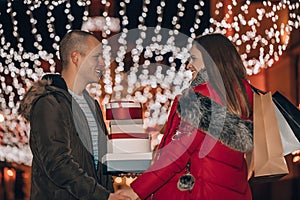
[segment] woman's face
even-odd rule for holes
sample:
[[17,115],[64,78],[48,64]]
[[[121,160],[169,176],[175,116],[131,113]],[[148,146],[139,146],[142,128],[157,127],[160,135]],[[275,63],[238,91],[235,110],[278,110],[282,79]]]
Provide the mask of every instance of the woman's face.
[[193,45],[190,52],[190,61],[186,68],[192,72],[192,80],[194,80],[198,73],[203,67],[204,69],[204,63],[203,59],[202,54],[197,48],[195,45]]

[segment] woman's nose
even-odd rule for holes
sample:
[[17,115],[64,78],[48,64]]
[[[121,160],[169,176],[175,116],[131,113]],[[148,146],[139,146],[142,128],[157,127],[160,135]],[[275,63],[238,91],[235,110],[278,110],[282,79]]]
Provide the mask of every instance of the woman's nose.
[[189,70],[193,69],[193,66],[191,62],[189,62],[186,67],[187,70]]

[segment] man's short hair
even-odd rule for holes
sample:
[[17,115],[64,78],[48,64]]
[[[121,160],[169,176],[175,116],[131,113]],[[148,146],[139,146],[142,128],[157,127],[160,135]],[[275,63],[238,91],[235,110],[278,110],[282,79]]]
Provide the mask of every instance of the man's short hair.
[[59,51],[60,58],[62,66],[63,69],[68,63],[68,58],[71,54],[72,52],[76,51],[82,55],[85,55],[85,53],[88,49],[87,44],[87,38],[92,37],[96,38],[97,40],[96,36],[89,32],[84,31],[80,30],[72,30],[65,35],[60,42]]

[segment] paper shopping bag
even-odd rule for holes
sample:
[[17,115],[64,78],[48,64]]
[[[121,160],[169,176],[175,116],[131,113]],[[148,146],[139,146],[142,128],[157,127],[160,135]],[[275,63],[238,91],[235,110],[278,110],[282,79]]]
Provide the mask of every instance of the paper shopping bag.
[[284,117],[293,131],[294,134],[297,138],[299,142],[300,140],[300,110],[287,99],[287,98],[277,91],[272,96],[273,101]]
[[300,150],[300,143],[293,132],[293,131],[288,123],[276,105],[274,106],[277,120],[279,126],[280,134],[282,142],[284,152],[284,156],[285,156],[295,151]]
[[272,99],[271,93],[269,92],[263,95],[254,93],[254,108],[253,112],[254,134],[254,142],[253,159],[254,171],[253,175],[257,180],[259,179],[269,181],[276,180],[281,177],[289,173],[287,166],[283,153],[283,148],[279,129]]

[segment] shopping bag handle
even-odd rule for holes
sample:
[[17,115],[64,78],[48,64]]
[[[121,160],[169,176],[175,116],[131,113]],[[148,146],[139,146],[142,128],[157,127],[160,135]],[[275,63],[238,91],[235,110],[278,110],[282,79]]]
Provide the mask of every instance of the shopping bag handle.
[[268,93],[257,88],[252,85],[250,85],[253,92],[255,92],[257,94],[263,94],[264,95]]

